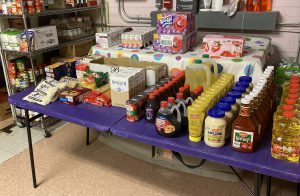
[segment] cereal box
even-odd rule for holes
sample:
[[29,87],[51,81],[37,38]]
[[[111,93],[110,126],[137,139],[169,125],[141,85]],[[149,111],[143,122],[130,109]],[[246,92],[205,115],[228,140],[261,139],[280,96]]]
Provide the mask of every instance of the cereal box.
[[157,14],[157,33],[168,34],[188,34],[189,32],[193,32],[195,29],[195,16],[193,13],[189,12],[165,12]]
[[245,37],[243,36],[233,36],[217,35],[207,34],[203,39],[202,48],[203,54],[207,54],[211,56],[235,57],[241,57],[243,56],[243,52],[245,41]]

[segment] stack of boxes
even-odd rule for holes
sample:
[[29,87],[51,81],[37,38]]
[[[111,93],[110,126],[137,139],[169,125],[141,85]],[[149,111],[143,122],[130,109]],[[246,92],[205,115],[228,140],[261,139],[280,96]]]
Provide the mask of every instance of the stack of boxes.
[[62,62],[58,62],[45,67],[46,78],[52,78],[56,80],[58,80],[63,77],[66,76],[74,78],[76,78],[76,71],[75,67],[77,60],[76,58],[70,58],[72,59],[68,59]]
[[152,27],[148,27],[146,28],[141,28],[135,29],[132,31],[125,33],[122,34],[121,39],[121,46],[124,48],[134,49],[138,49],[146,47],[152,44],[153,38],[153,34],[154,34],[156,30],[157,29]]
[[196,46],[195,18],[195,14],[191,12],[165,12],[157,14],[157,33],[154,34],[153,49],[157,51],[169,53],[174,53],[174,54],[178,53],[182,54]]

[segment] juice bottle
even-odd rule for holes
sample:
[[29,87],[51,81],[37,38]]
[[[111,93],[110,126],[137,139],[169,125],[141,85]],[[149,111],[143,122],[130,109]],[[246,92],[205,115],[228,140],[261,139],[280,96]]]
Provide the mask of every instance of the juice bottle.
[[245,7],[245,11],[254,11],[254,5],[253,0],[246,0]]
[[243,98],[241,101],[241,108],[239,114],[239,115],[232,125],[232,130],[231,145],[234,150],[244,152],[253,152],[256,147],[257,141],[257,135],[258,135],[257,131],[256,126],[253,122],[250,116],[250,100]]
[[267,11],[267,12],[271,11],[271,0],[260,0],[260,11]]
[[147,122],[154,123],[155,121],[156,115],[159,108],[158,101],[157,103],[156,97],[154,93],[150,93],[145,108],[145,119]]

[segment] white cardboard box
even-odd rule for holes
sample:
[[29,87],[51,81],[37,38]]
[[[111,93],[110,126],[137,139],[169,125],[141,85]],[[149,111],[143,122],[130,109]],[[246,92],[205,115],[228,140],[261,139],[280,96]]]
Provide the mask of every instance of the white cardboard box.
[[123,32],[123,30],[122,28],[118,28],[116,29],[110,30],[105,32],[97,33],[96,34],[96,41],[97,45],[98,45],[103,48],[108,48],[113,46],[118,45],[121,43],[121,36]]
[[34,41],[34,50],[38,50],[53,46],[58,45],[58,39],[56,26],[45,26],[43,27],[39,27],[30,29],[34,32],[33,43]]

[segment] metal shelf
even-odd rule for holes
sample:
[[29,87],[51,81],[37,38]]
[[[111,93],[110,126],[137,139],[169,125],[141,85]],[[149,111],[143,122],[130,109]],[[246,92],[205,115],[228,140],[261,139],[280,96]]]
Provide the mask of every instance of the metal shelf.
[[[71,45],[73,45],[79,42],[91,40],[95,39],[95,38],[94,34],[87,36],[70,41],[61,43],[55,46],[50,47],[39,50],[35,50],[31,52],[32,57],[33,56],[47,52],[62,48]],[[3,53],[4,52],[8,54],[23,56],[29,56],[30,53],[28,52],[23,52],[13,51],[5,49],[3,49]]]
[[[89,7],[83,7],[75,8],[57,9],[48,9],[40,13],[29,14],[25,14],[26,17],[43,16],[56,15],[68,13],[79,12],[84,11],[93,10],[101,8],[101,6],[91,6]],[[4,15],[5,14],[0,14],[0,17],[3,18],[21,18],[24,16],[20,15],[14,15],[10,14]]]

